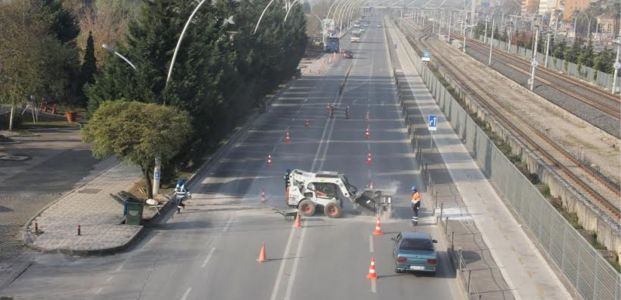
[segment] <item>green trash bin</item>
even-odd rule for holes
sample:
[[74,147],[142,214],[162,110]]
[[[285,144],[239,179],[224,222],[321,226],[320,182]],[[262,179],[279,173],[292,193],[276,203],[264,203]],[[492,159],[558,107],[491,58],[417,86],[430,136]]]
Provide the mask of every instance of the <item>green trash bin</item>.
[[129,225],[140,225],[141,223],[143,212],[144,203],[137,201],[125,201],[125,207],[126,215],[125,213],[126,220],[126,224]]

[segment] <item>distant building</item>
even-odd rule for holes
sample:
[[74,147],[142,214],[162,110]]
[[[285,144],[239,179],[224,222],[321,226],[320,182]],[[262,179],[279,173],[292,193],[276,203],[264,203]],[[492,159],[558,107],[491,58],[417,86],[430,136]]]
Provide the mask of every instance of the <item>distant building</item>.
[[584,10],[589,7],[590,3],[590,0],[564,0],[563,20],[565,21],[569,21],[573,20],[575,11],[579,10],[580,11]]
[[620,30],[620,23],[619,25],[620,19],[616,18],[614,13],[608,12],[598,16],[597,15],[598,32],[604,35],[613,37],[617,35],[621,35]]
[[549,15],[555,10],[560,8],[560,0],[540,0],[539,3],[538,10],[538,14],[543,15]]
[[522,0],[521,5],[521,15],[524,16],[530,16],[532,15],[537,14],[539,7],[540,0]]

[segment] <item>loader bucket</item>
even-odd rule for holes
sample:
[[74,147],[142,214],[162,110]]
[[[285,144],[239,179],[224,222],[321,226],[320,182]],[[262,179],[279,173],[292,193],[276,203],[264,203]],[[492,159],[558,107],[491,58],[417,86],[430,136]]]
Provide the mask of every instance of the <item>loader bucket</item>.
[[381,193],[382,192],[378,191],[367,190],[363,192],[355,199],[356,204],[357,204],[372,212],[376,212],[377,208],[377,206],[380,202],[381,197]]

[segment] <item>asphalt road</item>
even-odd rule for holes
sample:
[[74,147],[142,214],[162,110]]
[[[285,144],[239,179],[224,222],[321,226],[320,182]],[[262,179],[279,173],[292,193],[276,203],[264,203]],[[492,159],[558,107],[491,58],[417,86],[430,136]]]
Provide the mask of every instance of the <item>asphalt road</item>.
[[[396,274],[391,254],[393,233],[411,229],[408,197],[410,186],[419,180],[398,105],[388,59],[383,28],[377,28],[380,18],[375,18],[359,44],[341,46],[353,50],[355,59],[339,61],[321,76],[307,76],[294,82],[273,105],[269,111],[258,119],[239,143],[192,188],[193,198],[181,214],[175,214],[162,224],[150,230],[145,240],[127,253],[107,257],[78,258],[61,255],[39,255],[28,270],[0,294],[25,299],[369,299],[443,299],[462,298],[454,273],[450,270],[445,251],[446,247],[437,226],[423,222],[415,229],[430,232],[440,241],[438,248],[441,254],[440,267],[436,277],[410,274]],[[389,189],[394,193],[394,216],[383,221],[384,236],[372,238],[375,217],[356,213],[348,205],[343,219],[329,219],[318,213],[315,217],[303,219],[303,229],[293,229],[292,224],[273,212],[272,207],[284,207],[282,175],[287,168],[338,171],[347,174],[352,183],[363,189],[371,180],[375,188]],[[379,278],[374,284],[366,278],[372,255],[376,260]],[[262,242],[266,245],[268,261],[261,264],[256,262]],[[351,64],[351,73],[341,97],[337,92]],[[334,118],[328,118],[326,105],[333,102],[338,108]],[[291,132],[291,144],[283,143],[286,128]],[[368,125],[372,134],[369,140],[364,139],[364,130]],[[351,119],[345,119],[344,107],[350,105]],[[262,190],[267,194],[267,204],[259,203]],[[265,161],[268,154],[272,154],[273,164],[268,168]],[[373,165],[366,164],[367,152],[372,152]],[[303,127],[306,119],[310,121],[310,128]]]

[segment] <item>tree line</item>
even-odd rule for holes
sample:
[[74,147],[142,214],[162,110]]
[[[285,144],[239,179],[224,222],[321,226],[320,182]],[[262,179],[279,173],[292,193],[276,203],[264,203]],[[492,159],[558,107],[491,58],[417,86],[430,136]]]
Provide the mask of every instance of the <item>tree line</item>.
[[[616,57],[616,50],[605,48],[598,52],[594,51],[593,43],[591,39],[587,40],[580,38],[575,39],[569,44],[566,39],[555,39],[553,35],[550,38],[550,44],[549,53],[550,57],[564,60],[582,66],[590,67],[601,72],[612,74],[614,70],[613,64]],[[512,44],[528,49],[533,49],[534,35],[532,32],[526,32],[515,30],[512,34],[511,40]],[[506,31],[500,32],[497,26],[494,30],[494,38],[508,43],[509,37],[509,33]],[[539,53],[545,53],[547,35],[540,35],[537,47]],[[485,26],[483,22],[479,22],[474,30],[474,34],[477,38],[485,34]],[[491,34],[488,27],[488,37]]]
[[[136,6],[139,10],[118,37],[113,41],[102,40],[92,31],[83,51],[78,50],[76,38],[84,24],[79,12],[84,10],[63,6],[60,0],[18,0],[0,4],[0,97],[5,101],[18,104],[31,94],[46,95],[75,94],[76,104],[86,107],[90,119],[84,132],[84,140],[92,143],[94,156],[101,157],[115,154],[121,158],[140,165],[146,178],[152,174],[154,157],[161,157],[166,168],[162,174],[173,174],[172,170],[184,164],[199,162],[206,151],[213,148],[257,107],[261,105],[265,95],[295,74],[307,43],[305,16],[301,5],[294,5],[285,22],[286,11],[279,5],[273,5],[266,13],[258,30],[254,32],[255,25],[269,0],[242,1],[222,0],[207,2],[196,13],[184,36],[169,81],[167,75],[173,54],[183,27],[199,1],[185,0],[141,0]],[[140,136],[154,131],[144,124],[154,124],[156,130],[179,128],[180,132],[167,131],[167,135],[176,135],[184,138],[157,139],[166,135],[156,135],[149,141]],[[115,54],[106,53],[103,57],[95,51],[101,47],[101,43],[107,43],[119,54],[124,56],[134,65],[135,69]],[[20,59],[10,60],[13,51],[20,51]],[[177,147],[161,152],[172,142]],[[7,36],[12,37],[10,48],[5,42]],[[37,68],[26,68],[32,62],[37,62]],[[178,117],[157,118],[171,113]],[[118,113],[122,107],[133,113]],[[186,119],[180,124],[167,124],[181,119]],[[151,116],[138,111],[158,112]],[[167,107],[158,111],[153,105]],[[97,116],[99,107],[106,108]],[[226,22],[231,15],[234,23]],[[94,10],[87,10],[86,15],[92,14]],[[16,34],[29,31],[27,35]]]

